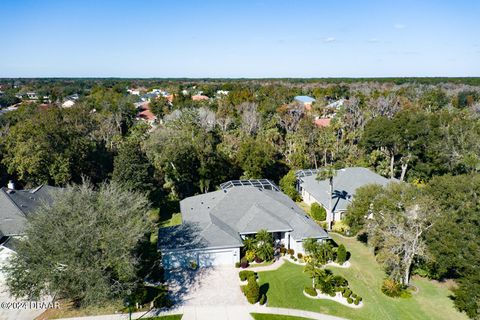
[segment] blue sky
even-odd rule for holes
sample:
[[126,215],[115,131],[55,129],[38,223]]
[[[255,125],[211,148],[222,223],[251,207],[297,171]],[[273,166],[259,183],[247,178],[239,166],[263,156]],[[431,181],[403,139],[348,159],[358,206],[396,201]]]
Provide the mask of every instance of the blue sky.
[[0,0],[0,77],[216,77],[372,77],[395,76],[480,76],[480,1],[471,0],[443,1],[380,1],[320,0],[196,1],[48,0]]

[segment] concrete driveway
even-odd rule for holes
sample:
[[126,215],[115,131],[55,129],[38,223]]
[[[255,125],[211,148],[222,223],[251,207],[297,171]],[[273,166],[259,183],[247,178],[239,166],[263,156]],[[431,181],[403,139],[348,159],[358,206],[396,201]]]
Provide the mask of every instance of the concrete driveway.
[[220,267],[201,268],[195,271],[178,269],[166,272],[167,282],[172,293],[172,297],[177,304],[183,306],[232,306],[249,305],[240,289],[240,284],[238,274],[238,268],[224,266]]
[[0,319],[5,320],[30,320],[34,319],[46,310],[39,309],[35,309],[35,306],[29,303],[23,303],[19,300],[12,298],[9,293],[5,283],[5,274],[1,270],[4,265],[8,263],[8,259],[15,254],[15,252],[0,245]]

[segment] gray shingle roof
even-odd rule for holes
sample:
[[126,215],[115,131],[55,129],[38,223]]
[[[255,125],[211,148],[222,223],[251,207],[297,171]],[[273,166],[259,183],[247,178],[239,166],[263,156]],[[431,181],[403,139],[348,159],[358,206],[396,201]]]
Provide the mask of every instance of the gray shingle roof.
[[[221,190],[187,198],[179,202],[182,215],[183,225],[174,230],[160,230],[159,246],[166,248],[188,246],[188,244],[175,242],[171,235],[172,231],[182,238],[187,234],[190,242],[201,243],[202,247],[212,248],[221,247],[238,247],[243,245],[240,235],[245,234],[255,233],[261,229],[265,229],[271,232],[290,231],[292,236],[296,241],[311,237],[318,238],[328,238],[328,234],[312,220],[287,196],[279,191],[263,189],[251,186],[238,186],[225,190]],[[197,236],[192,238],[192,234],[185,231],[194,227],[197,229]]]
[[[341,169],[336,171],[336,175],[333,179],[333,199],[332,203],[334,212],[346,210],[354,195],[358,188],[368,184],[378,184],[384,186],[393,181],[383,177],[366,168],[360,167],[351,167],[349,168]],[[305,190],[325,207],[328,208],[329,200],[329,193],[330,189],[328,180],[318,181],[316,179],[316,173],[308,176],[299,176],[299,185]]]
[[6,188],[0,188],[0,232],[2,236],[6,236],[19,235],[23,234],[25,225],[28,217],[36,208],[44,202],[49,203],[51,200],[51,192],[57,188],[49,186],[41,186],[37,188],[29,190],[10,190]]

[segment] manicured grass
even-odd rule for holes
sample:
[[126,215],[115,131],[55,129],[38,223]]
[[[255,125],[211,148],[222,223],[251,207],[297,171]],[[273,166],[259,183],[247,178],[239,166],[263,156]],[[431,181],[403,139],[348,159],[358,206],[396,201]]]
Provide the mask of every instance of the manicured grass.
[[413,280],[412,284],[418,288],[419,292],[413,295],[413,297],[404,299],[387,297],[380,290],[381,284],[385,276],[383,270],[376,262],[371,249],[355,239],[346,239],[332,233],[332,237],[338,244],[343,243],[352,255],[351,260],[352,266],[346,269],[333,267],[328,268],[336,274],[344,276],[348,281],[353,292],[363,297],[364,305],[361,309],[352,309],[333,301],[309,299],[303,295],[303,287],[311,284],[311,279],[303,271],[303,267],[287,262],[277,270],[271,271],[259,272],[259,285],[268,286],[267,299],[268,306],[308,310],[353,319],[363,319],[367,320],[378,319],[410,319],[414,320],[429,319],[468,319],[465,315],[455,310],[452,301],[448,298],[451,293],[442,283],[435,282],[420,278]]
[[271,314],[251,313],[252,317],[256,320],[309,320],[309,318],[300,317],[292,316],[281,315]]
[[162,316],[154,317],[144,318],[144,320],[181,320],[183,315],[179,314],[180,315],[172,315]]

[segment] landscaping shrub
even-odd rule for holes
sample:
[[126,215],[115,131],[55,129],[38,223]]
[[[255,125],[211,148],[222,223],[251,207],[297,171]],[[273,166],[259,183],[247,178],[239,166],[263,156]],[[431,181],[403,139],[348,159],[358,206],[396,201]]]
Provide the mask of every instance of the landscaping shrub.
[[247,299],[249,303],[254,304],[259,301],[260,295],[260,289],[255,277],[248,277],[248,282],[244,289],[244,292]]
[[302,259],[303,256],[302,253],[297,253],[297,257],[298,259]]
[[318,221],[322,221],[326,220],[326,211],[322,206],[317,203],[313,203],[311,206],[310,211],[310,215],[313,219]]
[[290,259],[292,259],[292,260],[296,258],[292,255],[290,255]]
[[352,292],[351,290],[347,288],[343,293],[342,296],[345,298],[349,298],[351,296]]
[[262,294],[259,301],[260,305],[264,305],[266,303],[267,299],[267,298],[266,294]]
[[287,249],[285,247],[281,247],[280,249],[280,253],[283,255],[285,255],[287,253]]
[[354,301],[354,304],[357,305],[362,301],[362,297],[357,296]]
[[349,297],[348,299],[347,297],[347,300],[348,304],[352,304],[353,303],[353,299]]
[[292,255],[294,255],[295,251],[292,249],[288,249],[287,252],[287,254]]
[[240,262],[236,262],[235,265],[236,268],[240,268]]
[[311,296],[317,296],[317,292],[316,289],[310,286],[306,286],[304,289],[305,293]]
[[246,262],[241,262],[240,266],[243,270],[244,269],[249,267],[249,263],[245,261]]
[[250,277],[255,277],[255,272],[248,270],[244,270],[239,272],[239,277],[241,281],[245,281],[246,280]]
[[337,250],[336,258],[336,262],[341,265],[346,262],[347,256],[347,252],[345,246],[342,244],[340,244]]
[[337,275],[333,277],[332,280],[333,285],[340,288],[341,287],[347,287],[348,285],[348,281],[343,277],[339,275]]
[[398,297],[402,294],[402,289],[401,284],[392,279],[388,278],[384,280],[382,285],[381,290],[385,295],[392,297]]
[[254,260],[256,256],[256,255],[255,251],[251,250],[247,250],[249,251],[246,251],[245,255],[245,259],[249,262],[255,261]]
[[259,257],[258,256],[255,258],[255,262],[257,263],[261,263],[264,261]]
[[337,292],[332,291],[334,292],[330,292],[329,295],[329,296],[334,297],[335,297],[336,293]]
[[331,279],[328,278],[320,279],[319,283],[320,289],[322,292],[322,293],[330,295],[331,293],[335,294],[335,288],[332,283]]

